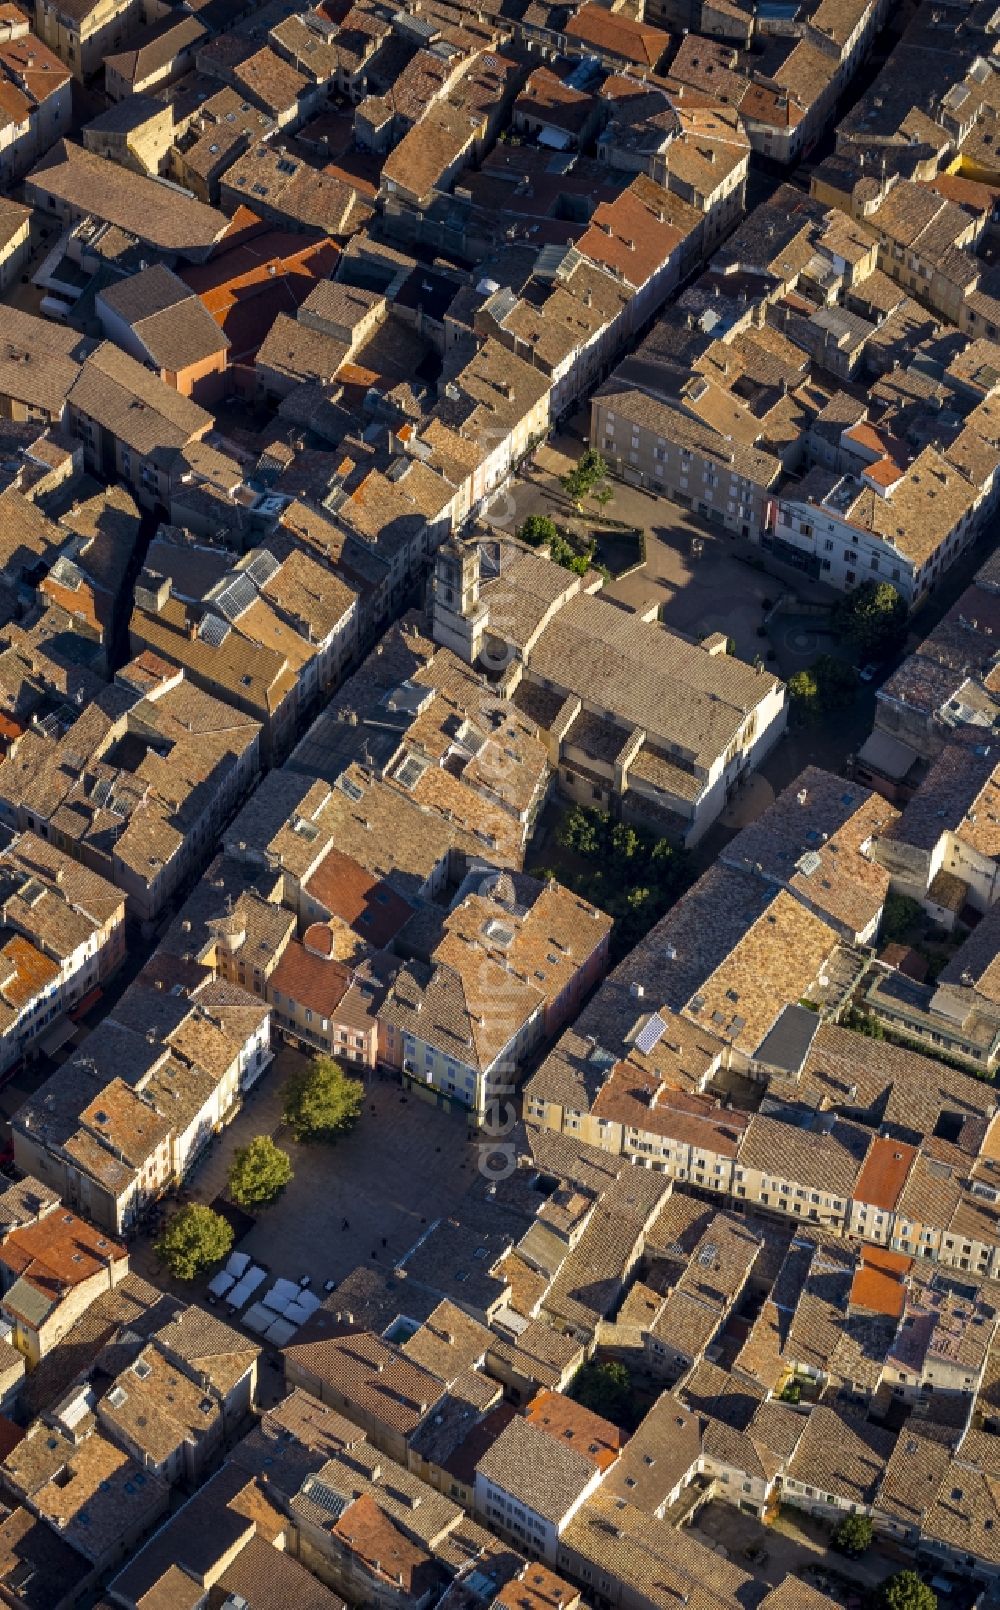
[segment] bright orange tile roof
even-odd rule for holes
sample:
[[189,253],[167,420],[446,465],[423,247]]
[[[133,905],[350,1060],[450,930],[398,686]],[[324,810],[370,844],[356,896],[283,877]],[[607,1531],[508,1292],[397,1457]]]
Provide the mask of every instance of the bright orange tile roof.
[[864,469],[863,474],[866,479],[879,485],[888,487],[893,485],[902,478],[904,471],[887,456],[868,466]]
[[851,1306],[898,1319],[903,1311],[906,1298],[906,1276],[914,1260],[901,1254],[879,1248],[865,1247],[862,1252],[862,1262],[853,1279],[850,1300]]
[[328,1019],[333,1016],[351,982],[351,971],[337,961],[312,954],[298,940],[291,940],[270,979],[270,987],[303,1008],[307,1008]]
[[867,1244],[862,1250],[863,1262],[887,1272],[901,1276],[907,1274],[913,1266],[914,1259],[907,1254],[890,1249]]
[[30,1225],[14,1230],[4,1242],[0,1259],[5,1267],[16,1275],[26,1279],[39,1290],[56,1298],[112,1264],[128,1258],[127,1249],[70,1212],[57,1208]]
[[577,1403],[564,1394],[543,1390],[531,1401],[525,1412],[525,1418],[565,1446],[571,1447],[601,1471],[613,1464],[627,1439],[625,1434],[615,1425]]
[[845,437],[861,446],[865,446],[880,454],[885,452],[885,440],[879,431],[867,421],[861,421],[844,432]]
[[0,974],[13,969],[8,981],[0,986],[4,1000],[15,1010],[20,1010],[57,978],[59,970],[56,964],[22,936],[14,934],[4,943],[0,952]]
[[889,1212],[895,1209],[917,1154],[916,1148],[899,1141],[878,1137],[872,1143],[854,1189],[854,1199]]

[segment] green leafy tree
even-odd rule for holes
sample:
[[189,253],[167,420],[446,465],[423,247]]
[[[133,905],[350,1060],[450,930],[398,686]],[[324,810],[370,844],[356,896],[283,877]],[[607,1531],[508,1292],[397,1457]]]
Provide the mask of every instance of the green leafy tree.
[[838,611],[838,623],[845,636],[864,653],[887,653],[898,645],[905,631],[906,621],[906,607],[899,593],[890,583],[871,580],[854,590],[843,602]]
[[627,861],[634,859],[641,851],[643,847],[641,836],[634,827],[622,822],[618,822],[613,826],[611,834],[611,849],[616,860]]
[[914,1570],[901,1570],[884,1580],[874,1594],[875,1610],[937,1610],[937,1596]]
[[607,463],[599,452],[592,448],[588,448],[582,456],[579,465],[588,477],[592,488],[606,480],[608,473]]
[[593,489],[592,496],[594,501],[603,510],[614,498],[614,489],[610,483],[605,482]]
[[802,669],[790,677],[787,685],[790,698],[799,713],[808,717],[819,713],[819,684],[812,669]]
[[577,505],[581,504],[584,498],[594,492],[607,479],[608,467],[602,456],[593,449],[587,449],[574,467],[561,478],[561,484],[566,494]]
[[625,1365],[616,1361],[600,1363],[592,1361],[581,1367],[574,1381],[571,1395],[581,1405],[618,1425],[627,1427],[634,1421],[636,1405],[629,1372]]
[[793,705],[801,716],[811,720],[824,713],[846,708],[854,701],[857,685],[857,672],[853,665],[829,655],[820,655],[811,666],[796,673],[789,679],[788,689]]
[[860,1009],[852,1005],[845,1012],[841,1020],[844,1026],[856,1032],[877,1040],[884,1040],[884,1029],[882,1023],[872,1013]]
[[575,805],[563,817],[556,835],[558,842],[564,847],[584,856],[596,856],[601,850],[604,833],[602,820],[598,813]]
[[198,1204],[189,1204],[172,1217],[156,1245],[156,1253],[177,1279],[192,1280],[209,1267],[225,1258],[233,1246],[233,1229],[225,1218],[208,1207]]
[[873,1540],[874,1530],[872,1522],[869,1517],[861,1514],[849,1514],[844,1517],[833,1534],[833,1545],[840,1552],[853,1558],[857,1558],[869,1548]]
[[228,1185],[230,1197],[241,1206],[249,1208],[270,1205],[275,1201],[292,1178],[292,1167],[288,1153],[277,1146],[269,1136],[261,1135],[253,1139],[248,1145],[237,1150],[229,1170]]
[[650,857],[651,863],[659,868],[670,866],[677,857],[677,851],[668,839],[660,838],[655,841],[650,850]]
[[791,1405],[797,1405],[801,1399],[801,1386],[797,1380],[790,1379],[785,1385],[780,1395],[781,1400]]
[[577,505],[581,505],[589,487],[586,475],[576,466],[561,478],[561,485],[567,496]]
[[856,695],[858,679],[856,667],[831,655],[820,655],[814,663],[812,670],[818,686],[820,703],[824,711],[831,711],[848,707],[852,704]]
[[290,1077],[285,1086],[283,1115],[297,1141],[332,1141],[349,1132],[360,1120],[364,1099],[364,1087],[361,1081],[348,1077],[338,1063],[325,1054],[316,1054],[309,1063]]
[[555,522],[548,516],[537,514],[532,514],[526,518],[519,529],[518,533],[521,539],[532,546],[537,547],[552,543],[558,539],[558,532]]
[[922,908],[919,903],[911,897],[890,892],[884,903],[881,927],[881,936],[884,943],[900,943],[922,917]]

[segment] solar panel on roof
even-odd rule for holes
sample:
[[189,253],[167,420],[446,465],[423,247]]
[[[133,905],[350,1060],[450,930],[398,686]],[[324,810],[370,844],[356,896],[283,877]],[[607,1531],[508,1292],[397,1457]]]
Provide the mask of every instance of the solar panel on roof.
[[335,1517],[339,1517],[347,1507],[350,1500],[314,1475],[306,1483],[303,1490],[304,1494],[312,1502]]
[[234,621],[256,601],[257,595],[253,582],[247,574],[243,573],[235,577],[219,595],[216,600],[217,606],[230,621]]
[[266,549],[255,555],[245,569],[244,573],[251,578],[257,587],[263,587],[279,570],[280,566],[271,553]]
[[399,784],[410,791],[422,776],[427,767],[417,756],[409,755],[394,775]]
[[361,788],[349,778],[345,776],[341,776],[338,780],[338,785],[347,797],[355,801],[359,801],[363,796],[363,792]]
[[806,877],[812,876],[822,865],[821,856],[814,851],[809,851],[801,857],[797,864],[797,869]]
[[97,778],[91,793],[91,797],[95,805],[99,808],[104,807],[109,799],[112,787],[112,781],[106,778]]
[[659,1013],[653,1013],[636,1038],[635,1043],[637,1049],[644,1055],[649,1055],[659,1042],[665,1031],[666,1025]]
[[206,613],[199,626],[199,637],[213,647],[219,647],[223,644],[230,632],[231,628],[229,622],[218,616]]

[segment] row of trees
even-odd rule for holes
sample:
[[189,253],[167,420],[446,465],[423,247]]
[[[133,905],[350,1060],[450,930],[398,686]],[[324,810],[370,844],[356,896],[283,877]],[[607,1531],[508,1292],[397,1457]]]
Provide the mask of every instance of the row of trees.
[[[332,1143],[349,1132],[358,1123],[363,1109],[364,1087],[361,1081],[348,1076],[334,1059],[319,1054],[289,1077],[283,1092],[283,1120],[298,1143]],[[191,1280],[226,1257],[233,1246],[233,1230],[225,1216],[202,1204],[189,1204],[172,1217],[157,1244],[156,1252],[176,1279]],[[236,1150],[227,1176],[228,1197],[239,1206],[254,1211],[274,1205],[293,1178],[292,1158],[267,1135],[260,1135]]]

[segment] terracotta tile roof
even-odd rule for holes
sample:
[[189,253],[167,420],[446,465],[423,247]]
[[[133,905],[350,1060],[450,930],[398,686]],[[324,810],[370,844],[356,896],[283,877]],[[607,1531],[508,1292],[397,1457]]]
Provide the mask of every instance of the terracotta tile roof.
[[204,252],[221,238],[228,224],[225,215],[185,194],[168,190],[142,175],[130,171],[65,139],[58,141],[35,168],[27,181],[29,192],[34,186],[63,202],[73,215],[91,214],[121,227],[167,254],[196,255]]
[[854,1196],[856,1200],[890,1212],[895,1209],[918,1150],[900,1141],[876,1137],[873,1141],[867,1157],[854,1187]]
[[876,1494],[895,1444],[894,1434],[862,1422],[849,1420],[823,1405],[816,1405],[807,1419],[805,1428],[789,1467],[790,1476],[837,1498],[863,1506],[870,1505]]
[[269,990],[276,992],[326,1019],[333,1017],[340,1002],[350,987],[351,970],[338,961],[315,954],[294,938],[287,947],[269,981]]
[[113,1151],[109,1156],[119,1153],[135,1167],[144,1164],[157,1147],[165,1142],[171,1131],[171,1123],[118,1077],[102,1088],[97,1098],[81,1110],[80,1123],[94,1136],[103,1139]]
[[351,857],[332,846],[303,887],[307,896],[321,904],[329,914],[347,923],[365,941],[377,948],[386,947],[413,913],[413,907],[382,879],[374,875]]
[[567,37],[648,69],[655,69],[670,44],[670,35],[645,23],[637,22],[627,15],[620,13],[613,14],[598,3],[586,3],[570,20],[565,29]]
[[573,88],[547,67],[539,67],[530,76],[515,103],[514,113],[575,134],[583,129],[592,114],[595,104],[592,95]]
[[[256,1610],[288,1610],[293,1604],[296,1610],[344,1610],[344,1602],[321,1582],[284,1548],[273,1545],[256,1535],[245,1546],[218,1579],[218,1588],[228,1595],[239,1595]],[[194,1584],[200,1602],[202,1589]],[[170,1601],[169,1610],[177,1610],[174,1602]]]
[[[59,973],[59,966],[23,936],[0,930],[0,1000],[16,1016],[48,986],[54,983]],[[0,1013],[0,1023],[4,1014]]]
[[[575,247],[583,256],[621,276],[626,283],[638,289],[680,249],[685,237],[674,224],[663,220],[643,196],[648,194],[636,180],[612,202],[600,202],[588,228]],[[603,17],[611,17],[601,7],[592,7]]]
[[766,1177],[774,1175],[810,1189],[850,1199],[868,1146],[869,1132],[854,1124],[837,1121],[826,1134],[799,1128],[756,1112],[750,1119],[739,1154],[742,1166],[760,1170]]
[[39,1290],[55,1298],[104,1269],[124,1264],[128,1256],[126,1249],[71,1213],[56,1208],[35,1223],[15,1229],[0,1246],[0,1263],[16,1275],[26,1279]]
[[358,1411],[406,1436],[413,1432],[431,1407],[444,1394],[443,1382],[371,1332],[352,1332],[346,1335],[291,1343],[285,1351],[286,1359],[321,1385],[327,1382],[341,1399]]
[[400,1586],[405,1593],[419,1593],[423,1576],[431,1562],[428,1552],[411,1541],[369,1495],[362,1495],[346,1508],[331,1528],[333,1535],[340,1541],[375,1574]]
[[614,1464],[627,1438],[618,1427],[577,1403],[565,1394],[553,1391],[541,1391],[525,1408],[525,1418],[545,1431],[564,1446],[575,1449],[600,1470],[604,1471]]
[[520,1417],[512,1420],[496,1439],[478,1463],[477,1473],[519,1502],[524,1503],[558,1527],[568,1512],[577,1503],[596,1475],[593,1461],[575,1448],[548,1434],[530,1421]]
[[524,1567],[521,1573],[504,1584],[494,1598],[492,1610],[573,1610],[579,1599],[579,1591],[540,1563],[532,1562]]
[[900,1318],[906,1304],[906,1288],[905,1277],[912,1265],[913,1260],[902,1255],[866,1246],[861,1252],[861,1261],[855,1274],[850,1293],[850,1306],[896,1319]]
[[879,832],[891,832],[898,819],[898,812],[878,795],[814,766],[799,774],[757,820],[741,831],[724,852],[724,861],[750,870],[760,865],[765,875],[783,883],[802,903],[835,923],[850,938],[868,931],[878,917],[889,888],[889,875],[872,855],[872,844]]

